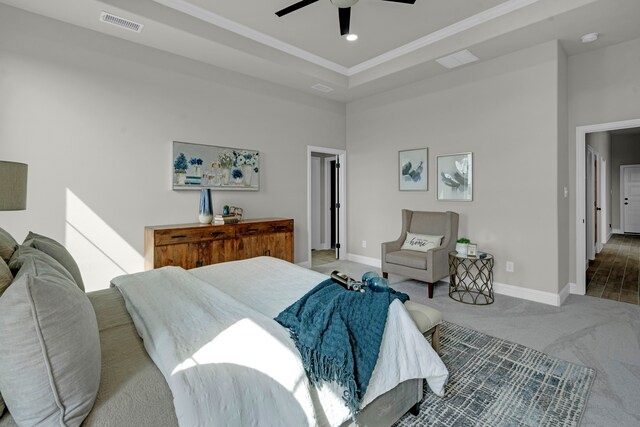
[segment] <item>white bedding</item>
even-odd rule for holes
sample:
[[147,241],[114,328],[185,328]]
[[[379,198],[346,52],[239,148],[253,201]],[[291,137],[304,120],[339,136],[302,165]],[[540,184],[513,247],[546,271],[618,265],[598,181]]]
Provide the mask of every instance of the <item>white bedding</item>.
[[[273,321],[217,289],[199,280],[179,267],[166,267],[161,269],[114,278],[112,282],[122,293],[128,310],[150,356],[165,378],[172,392],[179,426],[259,426],[264,425],[309,426],[316,425],[314,410],[309,391],[309,386],[298,352],[285,329]],[[288,410],[279,411],[279,404]]]
[[[249,260],[214,265],[187,271],[175,268],[168,268],[116,278],[113,282],[122,292],[132,317],[150,355],[167,379],[173,393],[179,422],[183,425],[314,425],[327,418],[329,425],[336,426],[348,419],[349,413],[335,385],[325,385],[316,390],[310,390],[298,353],[286,330],[271,319],[323,280],[326,276],[274,258],[260,257]],[[433,392],[442,396],[448,373],[445,366],[418,330],[402,304],[396,300],[390,307],[378,361],[363,401],[363,407],[401,382],[416,378],[426,378]],[[194,306],[186,310],[174,310],[186,303]]]

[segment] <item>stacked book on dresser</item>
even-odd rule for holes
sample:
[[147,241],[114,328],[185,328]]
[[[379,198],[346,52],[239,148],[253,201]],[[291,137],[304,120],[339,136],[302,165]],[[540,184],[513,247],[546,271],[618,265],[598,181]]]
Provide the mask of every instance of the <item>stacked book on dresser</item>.
[[220,214],[216,214],[212,223],[212,224],[217,225],[235,223],[239,222],[240,218],[235,214],[226,214],[228,215]]

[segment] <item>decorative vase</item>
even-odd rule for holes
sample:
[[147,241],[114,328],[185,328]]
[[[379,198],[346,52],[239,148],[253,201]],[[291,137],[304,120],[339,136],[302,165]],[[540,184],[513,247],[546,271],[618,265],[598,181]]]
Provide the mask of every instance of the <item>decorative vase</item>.
[[242,169],[244,176],[244,185],[246,186],[250,186],[251,184],[253,171],[253,167],[249,165],[242,165]]
[[468,250],[468,244],[464,243],[456,243],[456,251],[459,255],[463,256],[467,256]]
[[176,184],[179,185],[185,185],[186,183],[186,173],[179,172],[181,173],[175,173],[176,179]]
[[222,183],[223,185],[227,185],[229,184],[230,172],[231,172],[230,168],[222,168]]
[[201,189],[200,200],[199,214],[198,216],[199,222],[204,224],[211,223],[213,219],[213,212],[211,195],[211,191],[207,188],[208,189]]

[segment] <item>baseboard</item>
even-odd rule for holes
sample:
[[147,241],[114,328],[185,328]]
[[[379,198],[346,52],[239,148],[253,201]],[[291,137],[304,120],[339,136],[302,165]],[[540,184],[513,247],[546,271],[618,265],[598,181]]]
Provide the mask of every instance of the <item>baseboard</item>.
[[312,265],[310,261],[303,261],[305,262],[296,263],[296,265],[309,269],[313,266]]
[[605,244],[608,243],[608,242],[611,238],[613,234],[613,233],[614,232],[610,231],[607,236],[607,240],[606,240]]
[[612,232],[609,234],[624,234],[624,232],[620,229],[612,229]]
[[381,268],[381,260],[376,258],[368,257],[360,255],[348,253],[346,257],[348,259],[347,260],[367,265],[378,268]]
[[[494,282],[494,293],[527,300],[555,306],[560,306],[568,296],[572,288],[571,284],[565,285],[561,291],[557,294],[550,292],[542,291],[516,286]],[[381,260],[379,259],[353,254],[347,254],[347,260],[379,268],[381,268]],[[445,277],[439,281],[449,283],[449,277]]]
[[497,294],[504,295],[527,300],[541,303],[554,306],[560,306],[568,294],[569,292],[569,287],[565,286],[559,294],[516,286],[494,282],[494,292]]
[[567,283],[560,291],[558,295],[558,306],[561,306],[570,294],[571,293],[571,289],[575,288],[576,285],[572,283]]

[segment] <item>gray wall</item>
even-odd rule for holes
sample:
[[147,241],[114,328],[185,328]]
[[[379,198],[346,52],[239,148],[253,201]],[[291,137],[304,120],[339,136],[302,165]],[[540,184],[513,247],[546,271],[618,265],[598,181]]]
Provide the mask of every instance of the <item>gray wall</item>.
[[620,208],[620,166],[625,165],[640,165],[640,134],[618,135],[613,134],[611,138],[612,142],[612,198],[612,223],[613,229],[619,230],[623,227],[621,225]]
[[[397,238],[401,227],[401,209],[441,211],[450,210],[460,213],[460,236],[469,236],[479,249],[496,255],[495,281],[553,293],[559,290],[558,219],[558,166],[559,148],[558,122],[563,118],[557,107],[562,94],[558,82],[562,71],[558,44],[552,42],[453,71],[441,76],[350,103],[347,108],[348,185],[349,203],[348,218],[349,252],[380,260],[380,243]],[[474,202],[445,202],[436,200],[436,155],[473,151]],[[429,147],[429,192],[399,192],[397,179],[398,150]],[[515,273],[505,273],[505,261],[515,262]],[[368,248],[361,248],[361,240],[368,240]]]
[[[612,224],[613,213],[612,206],[612,194],[613,190],[612,171],[612,140],[610,132],[598,132],[587,134],[586,143],[600,156],[606,161],[605,179],[606,181],[607,191],[600,196],[605,200],[601,200],[601,204],[605,206],[606,217],[604,219],[603,223],[610,234],[613,228],[608,225]],[[597,240],[601,240],[600,235]]]
[[[569,269],[571,283],[576,281],[575,271],[576,261],[575,229],[576,225],[575,196],[576,181],[576,127],[581,126],[635,119],[640,119],[640,38],[569,57],[568,65],[569,85],[569,137],[567,142],[569,149],[569,160],[568,167],[571,186],[570,197],[570,243],[571,255],[569,264],[565,267]],[[615,171],[612,166],[612,180]]]
[[307,145],[345,149],[345,104],[336,103],[179,57],[0,5],[0,159],[29,163],[28,210],[0,213],[0,224],[21,241],[30,229],[63,241],[78,260],[89,289],[107,287],[112,276],[142,269],[143,231],[144,225],[197,222],[198,192],[171,192],[171,140],[256,149],[261,151],[261,190],[257,192],[214,192],[215,210],[225,203],[244,207],[247,217],[293,217],[295,221],[295,262],[307,261],[306,179]]
[[568,151],[568,147],[561,142],[568,140],[568,59],[563,49],[559,45],[557,50],[558,58],[557,77],[558,91],[557,112],[558,116],[557,127],[557,181],[556,185],[557,195],[557,203],[558,207],[557,216],[558,225],[557,230],[558,264],[558,290],[562,290],[565,285],[569,282],[569,273],[567,269],[562,267],[569,262],[569,254],[570,250],[569,241],[569,214],[570,210],[569,199],[565,193],[565,188],[569,188],[569,174],[566,166],[569,156]]

